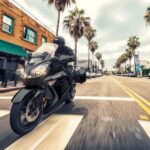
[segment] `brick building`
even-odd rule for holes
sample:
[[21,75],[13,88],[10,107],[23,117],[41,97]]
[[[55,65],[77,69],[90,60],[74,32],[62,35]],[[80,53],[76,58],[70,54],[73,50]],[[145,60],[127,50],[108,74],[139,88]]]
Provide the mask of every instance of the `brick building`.
[[28,50],[29,51],[33,52],[34,51],[44,42],[50,42],[53,40],[54,36],[50,29],[49,29],[44,25],[37,20],[34,16],[21,7],[16,3],[16,5],[7,0],[0,0],[0,76],[4,70],[7,70],[11,72],[16,70],[17,63],[22,62],[27,55]]

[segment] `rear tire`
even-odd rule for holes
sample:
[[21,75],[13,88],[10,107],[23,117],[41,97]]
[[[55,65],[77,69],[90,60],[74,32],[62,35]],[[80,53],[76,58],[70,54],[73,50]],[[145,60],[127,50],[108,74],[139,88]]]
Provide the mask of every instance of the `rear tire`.
[[12,130],[16,133],[20,135],[23,135],[28,133],[34,129],[38,124],[40,120],[42,112],[41,114],[41,111],[39,111],[39,113],[35,120],[32,122],[28,122],[26,119],[27,124],[23,124],[21,120],[22,110],[25,104],[27,104],[28,105],[30,101],[29,97],[28,95],[28,99],[27,96],[20,102],[18,103],[13,103],[10,114],[10,123]]

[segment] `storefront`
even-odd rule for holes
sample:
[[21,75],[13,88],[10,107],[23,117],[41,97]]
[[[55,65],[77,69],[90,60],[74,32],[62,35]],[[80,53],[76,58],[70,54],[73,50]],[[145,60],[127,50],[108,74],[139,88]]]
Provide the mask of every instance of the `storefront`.
[[5,42],[7,41],[0,40],[0,79],[2,80],[4,77],[4,72],[7,72],[6,75],[7,80],[11,80],[10,81],[14,80],[16,72],[17,67],[19,64],[23,66],[24,62],[25,58],[26,60],[27,55],[26,51],[21,47],[17,45],[11,43]]

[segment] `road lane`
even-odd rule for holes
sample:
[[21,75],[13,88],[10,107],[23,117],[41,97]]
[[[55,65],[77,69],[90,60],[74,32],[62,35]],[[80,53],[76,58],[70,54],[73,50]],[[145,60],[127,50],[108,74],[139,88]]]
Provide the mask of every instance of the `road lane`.
[[136,78],[120,77],[113,77],[122,83],[135,92],[141,96],[146,99],[150,102],[150,79],[146,78]]
[[110,77],[104,76],[103,77],[90,79],[85,83],[81,84],[78,85],[77,90],[77,94],[75,95],[80,96],[99,96],[116,97],[127,97],[128,95],[116,84],[114,82]]
[[[107,150],[125,149],[134,150],[149,150],[150,148],[149,127],[150,117],[142,108],[138,105],[133,100],[124,90],[117,85],[111,77],[102,77],[88,80],[88,82],[77,87],[77,92],[76,96],[79,97],[71,104],[67,105],[63,105],[60,109],[55,112],[56,115],[60,115],[60,114],[65,116],[70,115],[76,115],[83,116],[83,119],[77,127],[70,140],[67,141],[67,145],[65,149],[70,150],[74,149],[81,150],[85,149],[88,150],[94,149],[95,150],[100,150],[98,149]],[[4,115],[6,116],[0,117],[0,148],[3,149],[9,146],[21,138],[12,131],[9,124],[9,115]],[[11,105],[10,100],[0,100],[0,108],[9,110]],[[56,143],[50,138],[45,138],[46,143],[48,142],[52,145]],[[51,123],[45,125],[48,127],[52,127]],[[58,133],[56,129],[53,132],[55,138],[55,133]],[[5,95],[8,96],[12,96],[13,93]],[[62,133],[62,137],[65,136],[65,132]]]
[[134,102],[102,101],[100,102],[94,101],[78,100],[80,101],[76,101],[74,106],[69,106],[64,110],[60,111],[60,113],[64,112],[65,113],[80,114],[84,115],[84,118],[77,130],[74,134],[67,146],[66,148],[67,150],[76,149],[81,150],[85,149],[88,150],[95,149],[93,150],[102,149],[107,149],[105,150],[114,149],[112,150],[120,149],[141,150],[146,149],[148,150],[150,147],[149,139],[147,134],[139,124],[137,120],[141,120],[140,115],[144,115],[145,117],[146,113]]
[[[148,100],[144,98],[134,91],[129,88],[129,87],[125,85],[123,81],[120,81],[120,78],[112,78],[116,83],[117,84],[130,96],[134,99],[141,108],[149,115],[150,115],[150,104],[149,100]],[[139,81],[136,79],[135,79],[135,80]],[[129,80],[131,80],[130,78]]]

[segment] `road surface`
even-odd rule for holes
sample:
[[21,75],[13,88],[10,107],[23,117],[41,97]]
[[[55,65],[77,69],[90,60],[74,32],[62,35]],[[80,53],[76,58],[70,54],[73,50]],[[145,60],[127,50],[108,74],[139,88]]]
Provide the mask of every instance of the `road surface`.
[[0,94],[0,149],[21,150],[25,149],[26,150],[31,149],[42,150],[60,150],[64,149],[69,150],[150,150],[150,80],[143,78],[115,77],[117,76],[104,76],[99,78],[89,79],[86,83],[77,86],[77,93],[75,98],[74,103],[67,105],[63,105],[56,111],[54,115],[46,117],[38,127],[34,131],[27,135],[23,137],[16,135],[11,129],[9,123],[9,111],[11,107],[10,99],[16,92],[11,92],[3,94]]

